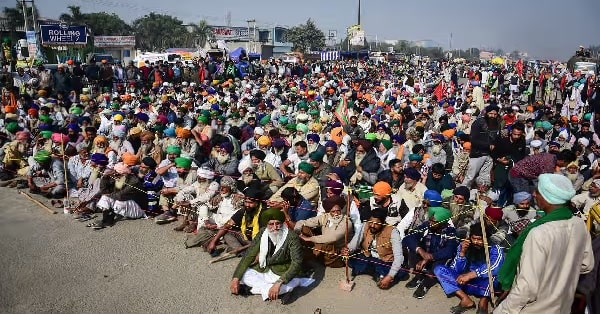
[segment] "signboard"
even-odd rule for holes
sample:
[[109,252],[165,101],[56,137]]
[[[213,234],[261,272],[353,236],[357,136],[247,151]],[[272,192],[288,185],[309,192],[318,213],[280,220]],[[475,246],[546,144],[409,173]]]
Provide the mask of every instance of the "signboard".
[[87,30],[85,26],[71,26],[62,24],[60,25],[40,25],[40,28],[42,43],[46,45],[57,45],[61,46],[68,45],[83,45],[87,44]]
[[348,33],[350,44],[350,45],[357,46],[363,46],[365,41],[365,33],[361,26],[359,25],[354,25],[348,29]]
[[109,48],[130,47],[135,47],[135,36],[94,36],[94,46],[101,48]]
[[234,40],[241,41],[249,41],[250,39],[248,28],[242,27],[215,26],[210,26],[213,32],[213,34],[216,40],[226,40],[230,41]]

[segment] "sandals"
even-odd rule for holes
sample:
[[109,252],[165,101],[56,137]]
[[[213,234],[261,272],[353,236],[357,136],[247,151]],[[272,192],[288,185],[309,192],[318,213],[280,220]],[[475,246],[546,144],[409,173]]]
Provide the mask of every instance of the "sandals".
[[461,305],[454,306],[450,308],[450,312],[453,314],[461,314],[468,311],[476,308],[476,304],[475,303],[470,306],[466,307],[465,307]]
[[63,200],[53,200],[55,199],[51,200],[51,203],[54,208],[63,208],[64,206],[63,202],[61,201]]

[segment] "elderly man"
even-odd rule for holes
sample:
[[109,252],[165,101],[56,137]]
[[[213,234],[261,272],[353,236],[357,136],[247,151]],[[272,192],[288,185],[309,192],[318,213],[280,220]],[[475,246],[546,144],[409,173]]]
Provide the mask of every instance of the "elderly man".
[[[459,314],[469,310],[475,308],[475,303],[468,295],[473,295],[480,298],[478,306],[478,314],[488,313],[488,305],[490,296],[489,277],[489,270],[491,270],[492,276],[497,276],[504,259],[504,254],[502,248],[497,245],[490,246],[490,263],[491,267],[489,269],[486,260],[482,229],[480,224],[475,224],[470,227],[469,235],[469,239],[465,239],[458,247],[456,254],[450,266],[443,265],[439,265],[434,268],[434,272],[440,282],[440,284],[447,295],[455,295],[461,299],[459,304],[451,308],[451,313],[455,314]],[[495,286],[499,284],[496,277],[493,282]]]
[[[385,224],[387,214],[385,210],[377,209],[371,212],[371,216],[367,223],[363,224],[360,229],[356,231],[348,247],[342,250],[342,255],[348,256],[350,266],[352,269],[352,275],[368,274],[372,276],[380,289],[388,289],[398,282],[404,280],[408,279],[408,274],[400,268],[404,260],[400,234],[396,228]],[[351,255],[350,254],[358,250],[358,253]]]
[[126,129],[125,125],[117,125],[113,127],[112,134],[112,138],[108,145],[117,153],[117,158],[121,158],[122,155],[126,152],[133,154],[135,154],[135,150],[129,141],[125,139],[126,137]]
[[208,218],[208,206],[206,206],[210,199],[216,194],[219,189],[219,184],[214,181],[215,173],[208,169],[202,168],[197,171],[197,181],[190,185],[184,187],[178,191],[174,198],[175,203],[174,207],[179,208],[182,215],[182,224],[174,228],[175,231],[184,231],[187,233],[195,232],[196,228],[197,217]]
[[415,298],[420,299],[424,298],[429,289],[436,284],[437,279],[430,276],[436,266],[445,264],[449,260],[454,257],[458,243],[456,239],[456,231],[449,223],[451,216],[450,210],[442,207],[429,207],[429,220],[418,227],[416,232],[411,233],[401,241],[408,249],[409,255],[409,259],[417,274],[405,285],[409,289],[416,289],[412,296]]
[[513,204],[503,208],[503,220],[508,224],[509,228],[508,234],[515,240],[521,232],[532,222],[535,220],[536,214],[536,210],[531,204],[531,194],[527,192],[520,192],[513,195]]
[[31,135],[28,131],[21,131],[16,133],[16,139],[13,141],[8,143],[2,147],[3,153],[2,164],[2,168],[0,171],[0,180],[5,181],[13,178],[19,171],[27,166],[27,160],[26,155],[29,148],[29,142]]
[[251,150],[250,153],[250,158],[252,163],[252,167],[255,175],[261,180],[263,184],[267,185],[269,189],[265,195],[269,198],[272,194],[276,193],[279,188],[285,184],[274,166],[268,162],[265,161],[266,155],[264,151],[260,150]]
[[244,195],[239,192],[236,187],[236,180],[228,176],[224,176],[220,182],[220,190],[218,194],[214,195],[206,205],[201,206],[208,206],[207,217],[198,216],[197,234],[188,236],[185,242],[186,248],[197,246],[199,245],[205,248],[212,239],[217,234],[218,230],[224,226],[238,210],[243,209],[244,203]]
[[316,208],[318,201],[320,198],[320,189],[319,184],[316,179],[312,177],[314,170],[314,166],[307,162],[303,162],[298,165],[298,172],[297,176],[290,180],[269,199],[269,203],[272,206],[276,206],[284,201],[281,196],[281,192],[287,187],[295,187],[303,197],[310,202],[312,208]]
[[345,235],[347,230],[349,234],[353,233],[352,222],[346,223],[346,219],[350,219],[343,212],[346,206],[346,200],[337,194],[322,201],[323,207],[326,213],[319,216],[296,222],[294,229],[297,233],[300,233],[300,238],[309,246],[308,251],[310,258],[315,259],[321,263],[328,267],[343,267],[344,263],[340,257],[340,252],[345,246]]
[[115,220],[125,217],[131,219],[135,219],[145,217],[145,213],[143,209],[147,204],[147,196],[143,188],[143,183],[136,174],[132,173],[131,169],[123,163],[119,163],[114,166],[114,172],[108,175],[103,176],[101,185],[114,187],[110,193],[102,195],[98,201],[97,206],[102,212],[102,219],[88,225],[88,227],[98,230],[114,224]]
[[150,157],[154,159],[157,164],[161,163],[163,161],[164,155],[160,145],[157,145],[154,143],[155,137],[154,133],[150,131],[143,131],[140,135],[141,144],[136,154],[136,155],[139,160],[143,160],[146,157]]
[[375,184],[377,180],[377,174],[381,168],[380,162],[381,162],[375,151],[372,147],[372,142],[365,140],[359,140],[355,151],[349,153],[344,161],[340,162],[340,166],[344,168],[352,183],[364,183],[370,185]]
[[181,189],[192,184],[197,181],[197,171],[191,171],[191,167],[193,162],[191,159],[182,157],[176,157],[180,151],[177,147],[172,146],[167,150],[168,154],[168,158],[161,163],[156,170],[157,174],[161,176],[164,183],[164,187],[160,193],[159,205],[160,205],[164,212],[155,218],[155,222],[158,224],[166,224],[177,220],[177,211],[171,206],[175,203],[174,198]]
[[285,218],[281,210],[271,209],[262,213],[260,218],[261,224],[266,226],[256,237],[246,254],[239,263],[235,270],[231,284],[231,293],[236,295],[241,293],[248,292],[261,295],[264,300],[270,299],[275,300],[282,294],[288,293],[296,287],[310,285],[315,280],[297,278],[301,271],[303,256],[301,243],[298,235],[288,229],[284,222]]
[[87,187],[90,176],[92,171],[90,157],[88,149],[85,147],[80,147],[78,154],[70,158],[69,159],[67,164],[69,184],[68,183],[69,192],[69,196],[77,198],[79,194],[83,188]]
[[34,156],[34,163],[30,165],[27,175],[27,181],[29,189],[33,193],[41,193],[50,198],[61,198],[66,194],[65,180],[64,165],[61,159],[52,157],[51,153],[43,150],[40,150]]
[[201,167],[209,169],[222,176],[228,175],[229,176],[235,175],[237,173],[238,161],[236,157],[232,154],[234,149],[232,142],[224,142],[220,144],[215,157],[212,157],[205,163]]
[[100,187],[102,180],[102,178],[106,171],[108,163],[108,157],[103,154],[96,153],[91,155],[90,160],[91,173],[87,180],[87,186],[81,190],[78,197],[79,203],[75,209],[74,212],[73,218],[82,221],[86,221],[96,217],[92,215],[96,208],[96,204],[102,195]]
[[591,209],[596,205],[600,204],[600,179],[593,179],[589,187],[589,191],[585,191],[575,196],[571,200],[571,204],[579,211],[588,217],[587,219],[589,219],[588,215]]
[[544,216],[534,222],[525,229],[507,253],[505,262],[499,273],[499,280],[503,288],[507,293],[506,297],[493,312],[495,313],[569,313],[580,274],[588,273],[592,270],[594,262],[590,236],[582,219],[573,216],[572,212],[568,207],[568,203],[576,193],[569,179],[559,174],[541,174],[534,195],[537,204],[545,212]]
[[415,208],[421,205],[423,201],[425,192],[427,189],[425,185],[419,182],[421,175],[418,170],[411,168],[404,169],[404,182],[395,194],[396,198],[402,200],[408,208],[408,212],[404,218],[398,223],[398,229],[403,237],[408,227],[411,223]]

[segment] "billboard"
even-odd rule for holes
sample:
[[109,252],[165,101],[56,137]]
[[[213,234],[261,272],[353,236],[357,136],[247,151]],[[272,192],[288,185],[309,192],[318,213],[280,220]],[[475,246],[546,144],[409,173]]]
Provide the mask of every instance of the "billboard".
[[240,27],[218,26],[210,26],[211,29],[216,40],[224,40],[229,41],[233,40],[242,41],[250,41],[250,36],[248,30],[248,28],[244,27]]
[[350,45],[357,46],[363,46],[365,42],[365,31],[363,30],[362,29],[360,25],[354,25],[348,29],[348,33],[350,44]]
[[94,46],[101,48],[110,48],[131,47],[135,47],[135,36],[94,36]]
[[87,28],[84,26],[71,26],[62,24],[60,25],[40,25],[40,30],[41,34],[42,44],[47,45],[56,45],[60,46],[69,45],[83,45],[87,44]]

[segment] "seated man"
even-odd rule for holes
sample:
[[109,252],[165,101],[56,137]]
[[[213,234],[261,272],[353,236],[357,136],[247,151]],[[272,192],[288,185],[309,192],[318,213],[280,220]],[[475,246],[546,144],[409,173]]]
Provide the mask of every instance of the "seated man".
[[449,260],[454,257],[458,243],[455,236],[456,234],[455,229],[449,225],[451,214],[450,210],[442,207],[429,207],[429,220],[417,228],[418,232],[415,232],[405,237],[402,242],[408,248],[409,256],[409,263],[413,266],[416,273],[412,280],[407,283],[406,287],[410,289],[417,289],[412,296],[418,299],[423,299],[429,289],[436,284],[437,280],[431,277],[431,275],[435,266],[444,264]]
[[[408,279],[408,274],[401,269],[404,257],[401,242],[401,237],[399,231],[392,226],[385,224],[388,211],[378,208],[371,212],[371,216],[368,223],[362,224],[361,229],[357,230],[347,248],[342,250],[342,255],[349,256],[349,262],[353,276],[364,274],[372,275],[379,288],[384,289],[388,289],[397,282]],[[358,253],[351,255],[349,254],[360,249]]]
[[105,182],[101,183],[105,186],[109,185],[114,187],[113,191],[108,194],[103,194],[97,204],[98,208],[102,210],[103,218],[87,226],[97,230],[114,224],[115,219],[124,217],[132,219],[143,218],[145,215],[144,209],[147,204],[147,196],[143,188],[143,182],[137,175],[133,173],[129,167],[122,163],[119,163],[114,166],[114,173],[102,177]]
[[67,167],[69,176],[68,186],[69,190],[69,198],[77,198],[81,191],[88,186],[88,180],[90,177],[92,169],[91,164],[89,153],[87,147],[80,147],[78,154],[70,158],[67,163]]
[[[483,235],[481,224],[473,224],[470,228],[470,238],[463,241],[458,247],[456,255],[450,266],[439,265],[434,268],[434,272],[439,281],[444,291],[448,295],[454,294],[461,299],[459,304],[451,308],[451,313],[459,314],[467,311],[475,307],[475,303],[468,295],[472,295],[480,298],[478,309],[478,313],[488,313],[488,303],[490,298],[489,275],[484,248]],[[490,246],[490,262],[492,275],[497,276],[504,261],[504,254],[502,248],[497,245]],[[494,279],[494,286],[498,285],[498,280]]]
[[261,180],[262,184],[267,185],[269,188],[266,195],[269,197],[275,193],[284,183],[281,177],[273,165],[265,161],[266,155],[264,151],[260,150],[250,150],[250,156],[253,170],[257,177]]
[[233,155],[234,145],[230,142],[222,142],[219,147],[216,148],[216,154],[214,157],[210,157],[208,161],[201,165],[204,168],[210,169],[220,175],[226,175],[231,176],[237,173],[238,162],[239,162],[235,155]]
[[219,229],[225,225],[237,211],[243,209],[244,201],[244,195],[239,192],[236,187],[236,180],[228,176],[224,176],[220,182],[220,192],[213,196],[207,204],[202,206],[208,206],[207,217],[198,216],[197,233],[192,235],[188,236],[185,242],[186,248],[197,246],[201,246],[205,248],[217,233]]
[[353,226],[351,222],[346,223],[347,216],[345,214],[346,201],[341,197],[336,195],[323,200],[323,207],[326,213],[322,215],[304,220],[297,221],[294,227],[294,231],[300,232],[300,238],[308,244],[313,249],[308,249],[309,256],[329,267],[343,267],[344,263],[340,257],[340,252],[345,246],[345,237],[347,228],[350,235],[353,231]]
[[157,164],[156,160],[150,156],[142,157],[142,161],[140,166],[138,172],[143,181],[144,189],[147,195],[147,210],[154,215],[158,214],[160,210],[159,200],[160,198],[160,191],[164,188],[164,183],[161,177],[155,171]]
[[27,154],[29,147],[29,142],[31,135],[28,131],[21,131],[16,133],[16,140],[6,143],[0,150],[0,154],[2,165],[0,168],[0,181],[6,181],[13,178],[18,173],[27,168]]
[[290,180],[269,199],[270,206],[279,206],[284,201],[281,196],[281,192],[287,187],[295,187],[303,197],[310,202],[312,207],[316,207],[319,199],[320,199],[320,187],[318,181],[312,176],[314,171],[314,166],[307,162],[301,162],[298,166],[298,173],[294,178]]
[[[197,226],[196,223],[198,217],[208,217],[208,208],[206,205],[212,197],[216,194],[219,189],[219,184],[214,179],[215,175],[214,172],[208,169],[200,168],[197,172],[197,182],[182,188],[176,195],[174,199],[175,203],[174,207],[176,207],[180,209],[182,217],[182,224],[173,229],[176,231],[185,231],[187,234],[195,231]],[[187,159],[191,164],[191,159]]]
[[308,286],[315,280],[298,278],[297,277],[301,271],[303,258],[302,247],[299,237],[294,232],[290,232],[284,223],[285,217],[282,211],[275,209],[269,209],[262,213],[260,219],[261,224],[265,226],[256,237],[245,256],[240,261],[233,275],[231,286],[231,293],[236,295],[245,293],[260,294],[264,300],[270,299],[275,300],[282,294],[290,292],[297,286]]
[[313,207],[299,192],[296,188],[292,187],[286,187],[281,193],[281,197],[284,201],[282,206],[282,210],[286,217],[286,222],[291,229],[293,229],[296,222],[314,217],[317,215],[317,211]]
[[87,187],[82,189],[78,196],[79,202],[76,208],[75,207],[73,218],[82,221],[86,221],[95,217],[91,214],[96,210],[96,204],[102,194],[100,188],[100,184],[104,175],[107,170],[107,166],[109,162],[107,155],[96,153],[91,155],[90,159],[91,163],[91,173],[87,181],[88,181]]
[[219,255],[216,251],[218,244],[222,237],[229,251],[243,250],[245,248],[249,247],[251,243],[259,233],[261,227],[259,217],[266,206],[263,203],[263,195],[260,190],[251,187],[244,191],[245,198],[243,208],[237,211],[217,233],[211,240],[206,249],[211,255]]
[[178,147],[169,147],[168,152],[168,159],[166,159],[158,165],[156,172],[160,175],[164,183],[164,187],[160,193],[159,204],[163,210],[163,213],[155,218],[155,222],[158,224],[166,224],[177,220],[177,210],[171,206],[175,203],[174,198],[180,190],[187,186],[192,185],[197,179],[197,172],[191,170],[193,161],[191,159],[183,157],[177,157],[180,151]]
[[47,151],[41,150],[36,153],[33,158],[35,162],[31,165],[27,174],[27,180],[29,188],[32,193],[41,193],[50,198],[61,198],[66,194],[64,168],[63,161],[57,158],[52,157],[51,153]]

